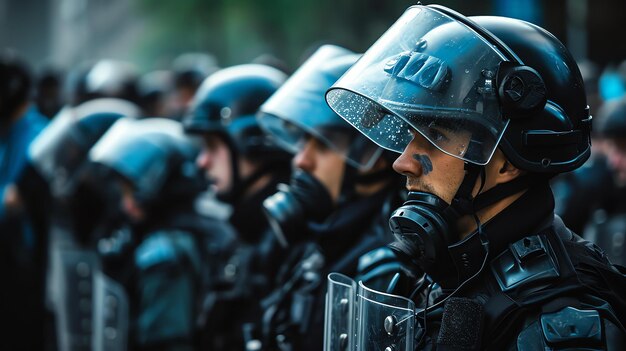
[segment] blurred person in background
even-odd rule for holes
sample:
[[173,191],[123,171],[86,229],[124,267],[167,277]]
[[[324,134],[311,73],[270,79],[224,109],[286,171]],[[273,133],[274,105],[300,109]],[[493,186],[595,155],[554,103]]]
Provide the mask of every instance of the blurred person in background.
[[171,71],[161,70],[156,71],[152,71],[142,75],[138,82],[139,104],[145,115],[155,117],[168,117],[168,102],[174,89],[174,75]]
[[[5,197],[7,206],[11,212],[30,219],[28,229],[32,236],[38,239],[33,261],[38,273],[33,275],[44,278],[45,266],[49,261],[48,254],[63,239],[56,236],[51,237],[52,246],[49,245],[49,238],[51,217],[60,215],[51,209],[56,203],[53,197],[59,195],[50,192],[56,190],[55,184],[63,182],[75,175],[67,173],[69,169],[60,168],[62,172],[48,175],[40,166],[40,162],[54,162],[38,154],[46,154],[52,150],[45,150],[46,147],[35,147],[39,138],[43,142],[39,145],[45,145],[50,136],[62,132],[67,132],[66,127],[88,115],[100,112],[112,112],[133,118],[140,114],[138,107],[129,101],[135,97],[132,69],[126,64],[104,61],[84,71],[76,83],[75,96],[77,105],[64,107],[45,130],[28,149],[23,166],[13,183],[6,187]],[[83,215],[70,218],[80,218],[86,224],[98,211],[83,211],[86,207],[77,206],[74,210]],[[42,282],[36,288],[28,289],[39,298],[45,294],[45,279],[34,279],[30,281]],[[68,153],[64,156],[71,157],[70,149],[59,151]],[[81,234],[87,237],[87,232]],[[47,329],[53,330],[54,326]]]
[[[113,255],[118,256],[118,270],[111,275],[124,286],[129,297],[130,313],[128,346],[130,350],[196,350],[198,338],[197,320],[205,291],[211,291],[218,265],[225,261],[222,249],[230,245],[234,239],[233,231],[225,223],[200,216],[195,209],[194,203],[197,196],[208,184],[203,174],[195,165],[198,148],[184,135],[181,123],[164,119],[150,118],[138,121],[123,120],[115,124],[90,152],[90,160],[112,171],[108,180],[116,183],[121,191],[120,207],[131,233],[130,242],[125,253],[116,252],[115,245],[105,239],[99,242],[99,251],[105,262]],[[127,256],[122,261],[119,256]]]
[[0,302],[5,320],[3,332],[0,341],[8,350],[23,347],[27,349],[43,349],[43,283],[45,238],[40,235],[39,227],[43,224],[35,221],[23,212],[23,203],[16,194],[16,188],[14,184],[27,165],[27,151],[31,142],[45,127],[48,120],[38,113],[31,100],[32,76],[27,66],[12,52],[3,50],[0,54],[0,234],[0,246],[1,274],[4,287],[0,296]]
[[[567,226],[576,233],[584,233],[584,227],[589,221],[595,206],[589,206],[590,203],[597,203],[608,196],[611,188],[611,172],[607,164],[604,138],[597,127],[591,130],[591,138],[592,146],[590,158],[579,168],[573,171],[557,175],[551,181],[551,186],[554,192],[555,204],[555,213],[559,215]],[[581,61],[579,65],[584,83],[587,100],[595,127],[601,125],[606,111],[600,112],[603,105],[599,86],[600,70],[598,66],[590,61]]]
[[[275,279],[272,293],[261,302],[263,312],[256,332],[257,342],[262,350],[322,350],[326,277],[330,272],[357,275],[369,285],[385,290],[395,273],[400,269],[399,264],[384,265],[383,261],[395,261],[390,251],[386,253],[375,250],[393,241],[387,222],[390,211],[401,203],[402,184],[401,177],[392,170],[393,154],[380,148],[355,130],[328,107],[325,101],[325,91],[361,56],[338,46],[326,45],[319,48],[260,109],[259,123],[283,148],[293,154],[292,165],[294,169],[289,185],[282,184],[276,193],[264,201],[263,205],[275,235],[288,254]],[[249,349],[257,349],[255,343],[248,343]],[[378,272],[375,279],[370,279],[373,270]]]
[[265,136],[254,117],[261,104],[281,86],[286,78],[285,74],[275,68],[258,64],[245,64],[225,68],[209,76],[198,89],[192,106],[183,123],[188,134],[202,137],[202,150],[197,160],[197,165],[211,182],[218,199],[233,207],[228,221],[233,225],[241,242],[240,250],[229,260],[233,275],[231,287],[215,296],[203,307],[208,318],[205,323],[205,339],[210,348],[218,350],[243,349],[244,332],[243,325],[250,320],[250,316],[258,315],[258,299],[267,293],[271,279],[275,274],[281,255],[262,210],[262,201],[274,192],[278,184],[288,181],[290,172],[290,155],[281,149]]
[[63,106],[63,78],[61,72],[58,71],[52,68],[47,68],[38,75],[35,90],[35,103],[39,112],[49,119],[53,118]]
[[55,118],[62,116],[66,118],[100,112],[114,112],[133,118],[145,115],[139,106],[138,75],[135,67],[128,62],[108,59],[103,59],[95,63],[85,62],[69,72],[65,81],[65,95],[66,103]]
[[[93,289],[85,289],[84,285],[97,286],[95,280],[103,280],[95,244],[99,235],[96,228],[111,228],[116,222],[116,208],[105,206],[113,202],[108,198],[115,198],[116,192],[104,183],[99,183],[96,176],[101,170],[89,167],[88,154],[90,149],[112,124],[124,116],[114,113],[96,113],[71,117],[64,115],[55,120],[33,141],[29,150],[30,176],[22,177],[18,183],[19,193],[26,203],[41,201],[42,197],[49,199],[44,209],[48,223],[46,234],[49,238],[47,262],[46,303],[51,316],[47,323],[46,344],[56,346],[61,350],[85,350],[94,348],[94,329],[90,326],[95,325],[93,315],[96,309]],[[37,192],[37,199],[33,195],[33,191]],[[32,180],[26,184],[26,179]]]
[[172,64],[172,71],[174,74],[174,90],[168,105],[168,117],[181,120],[190,107],[197,90],[204,80],[210,75],[219,69],[216,58],[210,54],[202,53],[184,53],[177,57]]
[[626,204],[624,200],[626,196],[626,95],[620,99],[608,101],[603,105],[598,114],[599,122],[596,128],[603,139],[604,145],[603,151],[607,169],[607,174],[603,177],[588,175],[596,183],[591,192],[584,187],[574,188],[574,192],[581,192],[588,195],[584,200],[584,207],[587,211],[577,214],[586,226],[584,233],[585,238],[595,243],[604,250],[613,263],[626,266]]

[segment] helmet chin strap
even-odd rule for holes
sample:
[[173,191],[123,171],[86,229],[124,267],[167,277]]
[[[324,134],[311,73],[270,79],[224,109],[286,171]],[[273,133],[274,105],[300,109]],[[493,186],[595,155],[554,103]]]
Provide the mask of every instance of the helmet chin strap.
[[[507,197],[517,193],[527,188],[536,182],[538,178],[525,175],[517,178],[509,182],[497,185],[483,193],[482,190],[485,184],[486,177],[485,172],[485,167],[472,164],[465,162],[466,175],[453,200],[447,211],[456,216],[457,219],[464,215],[472,215],[477,224],[477,232],[483,248],[485,252],[485,256],[479,270],[456,287],[453,292],[437,303],[432,306],[426,306],[422,312],[425,314],[433,310],[444,303],[480,274],[485,267],[489,257],[489,239],[486,234],[482,230],[482,225],[477,214],[478,211],[499,201]],[[480,188],[476,197],[472,197],[471,193],[479,174],[481,178]]]
[[[523,190],[533,185],[538,179],[529,175],[524,175],[516,178],[506,183],[499,184],[484,192],[482,192],[485,180],[485,167],[465,162],[465,168],[466,174],[450,205],[450,214],[458,218],[464,215],[470,215],[475,216],[477,211],[481,210]],[[472,196],[472,192],[479,175],[482,180],[480,189],[476,197]]]
[[[474,215],[479,208],[475,208],[474,198],[472,192],[479,176],[482,176],[482,183],[484,183],[485,173],[484,166],[479,166],[465,161],[464,170],[465,168],[465,175],[461,184],[457,190],[450,205],[446,211],[446,217],[457,220],[464,215]],[[460,240],[460,237],[456,239]]]

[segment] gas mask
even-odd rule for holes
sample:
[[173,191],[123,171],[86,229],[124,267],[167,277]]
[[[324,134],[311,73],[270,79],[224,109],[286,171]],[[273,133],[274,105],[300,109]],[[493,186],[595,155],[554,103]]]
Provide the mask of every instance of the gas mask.
[[263,202],[263,206],[266,216],[280,243],[284,247],[304,239],[303,234],[306,229],[306,223],[309,221],[321,222],[332,213],[334,205],[331,197],[326,187],[310,174],[300,169],[294,171],[289,185],[283,184],[279,184],[277,193],[269,197]]
[[410,192],[405,203],[393,212],[389,220],[389,224],[396,241],[388,245],[408,270],[416,275],[420,272],[426,272],[437,281],[445,279],[456,278],[456,271],[448,250],[449,245],[459,240],[459,235],[455,228],[455,223],[459,216],[455,210],[443,200],[434,194],[422,192]]

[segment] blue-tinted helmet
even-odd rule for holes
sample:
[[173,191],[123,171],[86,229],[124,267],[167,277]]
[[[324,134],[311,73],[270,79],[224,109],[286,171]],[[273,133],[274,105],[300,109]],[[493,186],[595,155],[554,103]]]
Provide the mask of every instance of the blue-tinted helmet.
[[126,180],[134,189],[136,198],[145,206],[149,206],[176,198],[193,198],[201,191],[205,190],[207,186],[204,176],[195,165],[195,158],[198,152],[198,148],[183,132],[182,125],[178,122],[171,120],[159,118],[150,118],[139,120],[121,120],[110,129],[93,148],[90,153],[90,159],[94,162],[104,165]]
[[101,60],[91,67],[84,77],[84,99],[88,100],[105,97],[122,99],[136,103],[138,102],[138,90],[137,86],[138,74],[134,66],[128,62],[112,60]]
[[224,138],[232,149],[238,154],[253,158],[266,158],[276,154],[285,154],[278,148],[263,134],[256,120],[255,116],[260,106],[282,85],[286,78],[284,73],[272,67],[256,64],[244,64],[223,69],[208,77],[202,84],[196,94],[191,110],[184,119],[183,124],[186,132],[194,134],[218,134]]
[[51,191],[54,196],[67,196],[72,195],[79,179],[81,170],[88,159],[88,151],[113,124],[124,116],[118,113],[96,113],[75,117],[66,113],[58,116],[34,139],[29,148],[29,157],[33,165],[37,170],[49,183]]
[[351,66],[356,62],[360,55],[343,48],[331,45],[324,45],[318,49],[260,109],[261,113],[258,118],[262,128],[272,135],[283,148],[293,153],[297,153],[302,146],[307,134],[314,137],[339,154],[353,167],[366,169],[371,167],[383,150],[365,138],[328,107],[324,98],[326,90]]

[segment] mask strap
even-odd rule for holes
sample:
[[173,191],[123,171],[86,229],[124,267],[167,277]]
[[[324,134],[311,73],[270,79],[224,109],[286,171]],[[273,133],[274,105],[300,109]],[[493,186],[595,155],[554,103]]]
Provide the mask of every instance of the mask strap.
[[507,183],[499,184],[483,193],[479,193],[474,202],[474,209],[477,211],[493,204],[509,196],[517,193],[531,186],[537,182],[537,177],[532,177],[528,175],[524,175],[508,182]]
[[446,211],[451,213],[455,218],[457,218],[463,215],[472,214],[475,212],[473,201],[472,191],[481,172],[484,172],[484,166],[479,166],[465,161],[465,176],[454,197],[451,204]]

